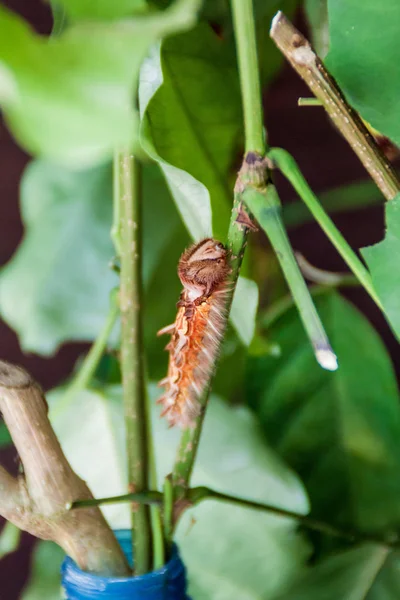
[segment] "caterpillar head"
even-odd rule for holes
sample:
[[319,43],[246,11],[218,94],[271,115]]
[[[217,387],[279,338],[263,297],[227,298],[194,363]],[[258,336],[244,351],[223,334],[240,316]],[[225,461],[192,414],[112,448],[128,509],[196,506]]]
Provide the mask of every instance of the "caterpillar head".
[[178,269],[178,274],[183,286],[189,293],[192,300],[204,296],[209,296],[221,283],[225,281],[230,271],[228,260],[228,251],[221,242],[211,238],[207,238],[190,247],[190,248],[183,253],[179,262]]

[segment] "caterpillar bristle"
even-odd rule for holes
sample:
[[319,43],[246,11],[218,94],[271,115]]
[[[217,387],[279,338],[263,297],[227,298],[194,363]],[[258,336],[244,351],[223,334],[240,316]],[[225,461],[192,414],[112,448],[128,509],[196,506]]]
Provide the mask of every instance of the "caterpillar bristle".
[[175,327],[175,323],[174,322],[173,324],[166,326],[158,331],[157,334],[158,338],[159,337],[166,334],[173,334]]

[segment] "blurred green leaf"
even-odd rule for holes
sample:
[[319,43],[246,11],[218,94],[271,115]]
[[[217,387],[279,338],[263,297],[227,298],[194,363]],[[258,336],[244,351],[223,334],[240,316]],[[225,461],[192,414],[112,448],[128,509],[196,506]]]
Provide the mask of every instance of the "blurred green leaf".
[[117,285],[117,276],[108,268],[108,261],[113,257],[113,249],[109,235],[111,224],[111,167],[107,165],[80,172],[67,170],[44,161],[37,161],[30,164],[24,174],[21,189],[21,210],[25,228],[25,236],[14,257],[1,271],[0,309],[3,319],[17,332],[23,350],[50,355],[64,340],[91,340],[96,336],[107,314],[110,290]]
[[18,548],[20,540],[21,533],[20,529],[10,522],[6,521],[2,530],[0,534],[0,560],[9,554],[14,552]]
[[286,592],[275,597],[274,600],[389,600],[397,600],[400,593],[400,582],[399,571],[400,565],[398,553],[377,545],[367,545],[334,555],[322,561],[314,567],[310,568],[306,574],[293,583]]
[[293,308],[277,319],[268,332],[270,341],[278,343],[281,349],[280,357],[250,358],[247,379],[249,403],[254,407],[262,422],[269,442],[302,478],[310,496],[313,514],[321,519],[369,532],[385,532],[400,525],[400,481],[398,475],[400,468],[400,414],[399,395],[392,365],[382,342],[367,320],[350,304],[335,293],[315,297],[316,305],[338,358],[339,368],[334,374],[323,371],[316,364],[296,312]]
[[384,310],[390,324],[398,339],[400,339],[400,273],[398,268],[398,264],[400,257],[400,194],[395,199],[385,204],[386,225],[385,237],[381,242],[369,247],[363,248],[361,252],[366,261],[371,273],[373,284],[383,304]]
[[[207,501],[186,513],[178,529],[177,538],[188,571],[191,593],[196,600],[221,600],[239,596],[241,600],[263,600],[301,570],[308,555],[308,549],[301,536],[296,533],[296,524],[289,520],[251,510],[211,501]],[[303,513],[307,512],[308,503],[300,482],[265,444],[261,431],[247,408],[233,410],[216,397],[212,397],[207,414],[193,480],[194,485],[205,485],[214,487],[220,491],[270,503]],[[120,385],[103,388],[103,393],[81,392],[73,401],[63,405],[60,390],[52,392],[49,397],[51,419],[66,455],[73,467],[97,496],[118,494],[125,491],[125,450],[122,400]],[[161,486],[164,477],[171,469],[180,433],[179,429],[170,429],[165,420],[159,417],[160,409],[154,402],[160,391],[152,385],[151,394],[154,438],[156,445],[157,470]],[[129,505],[110,505],[104,509],[114,528],[129,524]]]
[[145,12],[147,5],[146,0],[114,0],[111,2],[108,0],[59,0],[59,4],[64,6],[68,14],[73,20],[84,19],[92,19],[109,20],[132,16],[136,14]]
[[333,0],[328,0],[330,48],[326,61],[328,67],[344,92],[349,103],[376,129],[390,138],[396,143],[400,145],[400,122],[396,108],[400,92],[400,72],[398,68],[398,43],[400,15],[400,3],[396,0]]
[[46,541],[39,541],[34,548],[32,556],[32,566],[29,580],[24,589],[21,596],[21,600],[60,600],[61,594],[61,587],[60,568],[65,555],[62,549],[54,543]]
[[[112,217],[112,195],[111,168],[108,164],[83,171],[74,171],[43,161],[36,161],[30,164],[23,177],[21,192],[21,211],[25,226],[25,236],[13,259],[0,271],[0,309],[2,317],[15,329],[25,350],[46,354],[53,352],[59,344],[67,340],[91,340],[95,338],[107,314],[110,290],[118,284],[118,277],[107,266],[115,253],[109,237]],[[145,164],[143,171],[143,207],[144,231],[143,274],[146,293],[146,316],[147,340],[155,336],[158,327],[164,326],[162,307],[174,314],[180,286],[176,273],[177,259],[188,240],[158,167]],[[174,241],[176,252],[170,253],[170,240]],[[165,283],[155,281],[161,275],[165,276]],[[160,289],[166,302],[160,303]],[[177,284],[169,286],[171,280]]]
[[167,11],[110,23],[92,22],[73,25],[57,37],[47,38],[38,35],[18,16],[0,5],[0,99],[6,120],[14,136],[31,153],[45,156],[56,162],[62,161],[80,168],[111,156],[115,148],[131,145],[136,138],[138,120],[134,106],[134,90],[138,80],[140,66],[152,43],[162,36],[193,25],[200,0],[177,0]]

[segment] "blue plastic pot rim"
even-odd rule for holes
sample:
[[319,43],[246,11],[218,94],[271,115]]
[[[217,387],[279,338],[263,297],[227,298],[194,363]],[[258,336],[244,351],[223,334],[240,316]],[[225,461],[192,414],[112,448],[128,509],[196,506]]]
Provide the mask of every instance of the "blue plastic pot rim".
[[[149,600],[186,599],[185,589],[186,585],[186,570],[180,558],[177,546],[173,545],[172,551],[170,560],[160,569],[140,576],[120,577],[105,577],[82,571],[70,557],[66,557],[61,568],[62,578],[62,584],[68,600],[133,600],[137,598],[144,598]],[[131,530],[116,530],[115,534],[128,560],[132,566],[131,537]]]

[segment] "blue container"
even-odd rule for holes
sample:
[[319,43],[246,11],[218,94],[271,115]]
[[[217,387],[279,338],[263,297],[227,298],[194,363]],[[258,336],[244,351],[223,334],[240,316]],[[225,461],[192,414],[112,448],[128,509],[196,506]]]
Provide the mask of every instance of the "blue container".
[[[190,600],[186,593],[186,569],[179,556],[178,549],[174,544],[171,558],[165,566],[158,570],[147,574],[135,577],[103,577],[82,571],[71,558],[66,557],[61,568],[62,580],[62,586],[67,600]],[[132,564],[131,532],[127,530],[117,530],[115,534],[128,560]]]

